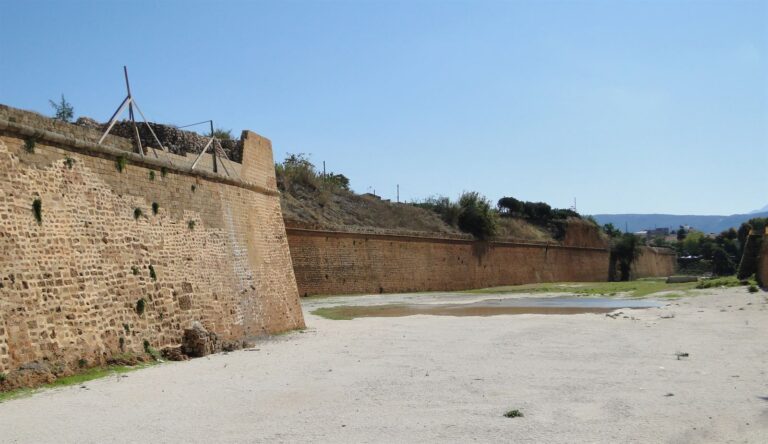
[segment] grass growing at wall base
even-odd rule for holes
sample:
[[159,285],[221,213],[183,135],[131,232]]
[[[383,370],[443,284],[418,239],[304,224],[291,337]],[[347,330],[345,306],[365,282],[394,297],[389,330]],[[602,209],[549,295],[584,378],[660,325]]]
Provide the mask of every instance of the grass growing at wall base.
[[523,285],[495,287],[465,291],[464,293],[479,294],[522,293],[564,293],[588,296],[596,296],[600,295],[614,296],[620,293],[633,297],[642,297],[665,291],[685,292],[696,288],[697,282],[668,284],[665,279],[642,279],[633,281],[613,282],[583,282],[527,284]]
[[325,307],[319,308],[311,312],[311,314],[322,317],[326,319],[335,320],[350,320],[354,318],[346,313],[337,306],[332,307]]
[[37,393],[43,390],[80,384],[93,380],[109,376],[122,374],[156,365],[157,361],[134,366],[118,366],[98,367],[90,369],[75,375],[59,378],[55,381],[36,388],[22,388],[5,392],[0,392],[0,403]]

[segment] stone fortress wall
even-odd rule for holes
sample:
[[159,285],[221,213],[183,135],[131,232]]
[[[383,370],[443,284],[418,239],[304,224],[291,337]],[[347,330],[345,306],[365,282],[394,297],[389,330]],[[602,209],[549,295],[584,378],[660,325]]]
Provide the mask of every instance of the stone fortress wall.
[[[464,239],[402,234],[322,230],[296,226],[289,222],[287,233],[300,296],[321,295],[463,290],[499,286],[546,282],[591,281],[605,281],[609,279],[610,256],[609,245],[594,230],[585,224],[570,224],[563,242],[550,243],[498,241],[484,242]],[[671,250],[643,247],[643,253],[633,267],[635,277],[659,277],[673,275],[676,264],[676,255]]]
[[190,169],[195,156],[147,152],[143,158],[133,150],[131,141],[109,135],[102,146],[95,143],[102,133],[95,129],[58,122],[36,114],[0,105],[0,320],[0,374],[51,365],[66,374],[79,366],[103,363],[111,357],[126,353],[143,353],[146,345],[156,348],[180,343],[183,330],[198,322],[225,342],[304,327],[275,178],[270,141],[251,132],[242,132],[242,164],[228,164],[232,174],[213,173],[211,157],[207,154],[195,171]]
[[675,272],[677,264],[677,256],[674,250],[668,248],[650,247],[640,247],[640,255],[632,264],[630,273],[631,279],[636,279],[652,277],[669,276]]

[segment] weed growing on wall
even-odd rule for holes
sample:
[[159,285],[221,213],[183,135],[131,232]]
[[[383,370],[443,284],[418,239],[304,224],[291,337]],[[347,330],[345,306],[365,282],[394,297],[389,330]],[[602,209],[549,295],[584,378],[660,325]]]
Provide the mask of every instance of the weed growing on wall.
[[133,276],[134,275],[138,275],[139,273],[139,268],[136,266],[132,266],[131,268]]
[[125,345],[125,339],[124,337],[120,337],[119,340],[119,347],[121,351],[124,351]]
[[33,136],[30,136],[24,139],[24,148],[27,153],[33,154],[35,150],[37,139],[37,138]]
[[79,368],[83,368],[87,367],[88,363],[87,359],[81,358],[78,360],[78,366]]
[[188,222],[188,227],[190,230],[194,230],[196,224],[195,221],[191,220],[189,221]]
[[33,203],[32,208],[35,219],[36,220],[38,224],[42,224],[42,203],[41,199],[37,198],[33,200]]
[[197,187],[194,183],[192,186],[191,184],[191,191],[194,193],[196,191]]
[[117,171],[121,173],[125,170],[127,163],[125,156],[119,156],[116,160],[116,164],[115,164]]
[[153,265],[149,265],[149,270],[151,279],[156,280],[157,278],[157,276],[154,268]]
[[152,213],[156,216],[159,210],[159,205],[157,202],[153,202],[152,205]]
[[4,382],[5,381],[7,377],[5,373],[0,372],[0,383]]
[[134,214],[134,219],[139,219],[142,215],[143,213],[141,209],[139,208],[135,208],[134,211],[133,216]]
[[145,339],[143,342],[143,345],[145,353],[151,356],[155,361],[159,361],[161,359],[161,355],[160,354],[157,350],[152,347],[149,341]]
[[125,332],[128,334],[130,334],[130,328],[129,324],[125,323],[123,323],[123,327]]
[[166,167],[161,167],[161,175],[162,177],[166,177],[167,175],[167,171],[168,171]]
[[68,169],[72,169],[75,162],[76,161],[72,158],[68,156],[65,156],[64,162],[66,166]]
[[154,181],[155,179],[155,171],[151,170],[149,172],[149,179],[150,181]]
[[145,311],[146,305],[146,301],[143,297],[137,301],[135,310],[138,315],[141,316]]

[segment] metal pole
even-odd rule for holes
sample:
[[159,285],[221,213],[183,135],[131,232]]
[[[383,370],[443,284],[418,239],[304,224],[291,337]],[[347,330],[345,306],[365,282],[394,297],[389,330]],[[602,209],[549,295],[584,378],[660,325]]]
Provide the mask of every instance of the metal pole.
[[399,203],[400,202],[399,197],[399,184],[397,184],[397,203]]
[[191,168],[192,169],[194,169],[197,165],[200,160],[205,153],[208,148],[212,143],[213,142],[213,138],[211,138],[200,153],[194,162]]
[[[135,117],[134,117],[132,100],[129,103],[129,118],[132,124],[134,131],[135,138],[138,150],[140,155],[144,158],[143,148],[141,142],[139,133],[138,128],[135,122]],[[132,99],[129,82],[128,77],[127,68],[128,67],[124,66],[124,75],[126,84],[127,92],[128,97]]]
[[132,100],[132,102],[135,106],[153,137],[163,151],[169,151],[162,144],[150,125],[146,117],[141,110],[138,104],[135,100]]
[[[215,142],[214,145],[212,152],[213,167],[213,171],[216,173],[218,170],[217,166],[216,147]],[[210,134],[213,141],[214,138],[214,129],[213,122],[214,121],[210,120],[210,128],[211,130]]]
[[127,96],[109,120],[109,124],[107,129],[100,139],[98,144],[101,144],[116,123],[118,115],[124,110],[125,106],[129,104],[133,100]]

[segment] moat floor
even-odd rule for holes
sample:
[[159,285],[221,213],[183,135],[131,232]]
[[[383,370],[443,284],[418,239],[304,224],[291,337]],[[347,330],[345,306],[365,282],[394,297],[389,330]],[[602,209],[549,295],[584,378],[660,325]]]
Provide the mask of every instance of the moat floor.
[[[125,375],[88,382],[84,385],[52,390],[0,404],[0,442],[472,442],[542,442],[546,443],[617,442],[768,442],[768,306],[765,293],[750,294],[742,288],[705,290],[681,299],[665,301],[662,308],[628,310],[614,319],[603,314],[546,315],[531,314],[484,317],[413,316],[332,321],[309,314],[308,309],[328,302],[310,300],[306,304],[308,330],[258,343],[255,350],[222,354],[186,362],[165,364]],[[502,414],[518,408],[525,417],[509,419]],[[374,296],[380,301],[401,301],[403,296]],[[690,354],[679,359],[677,353]]]

